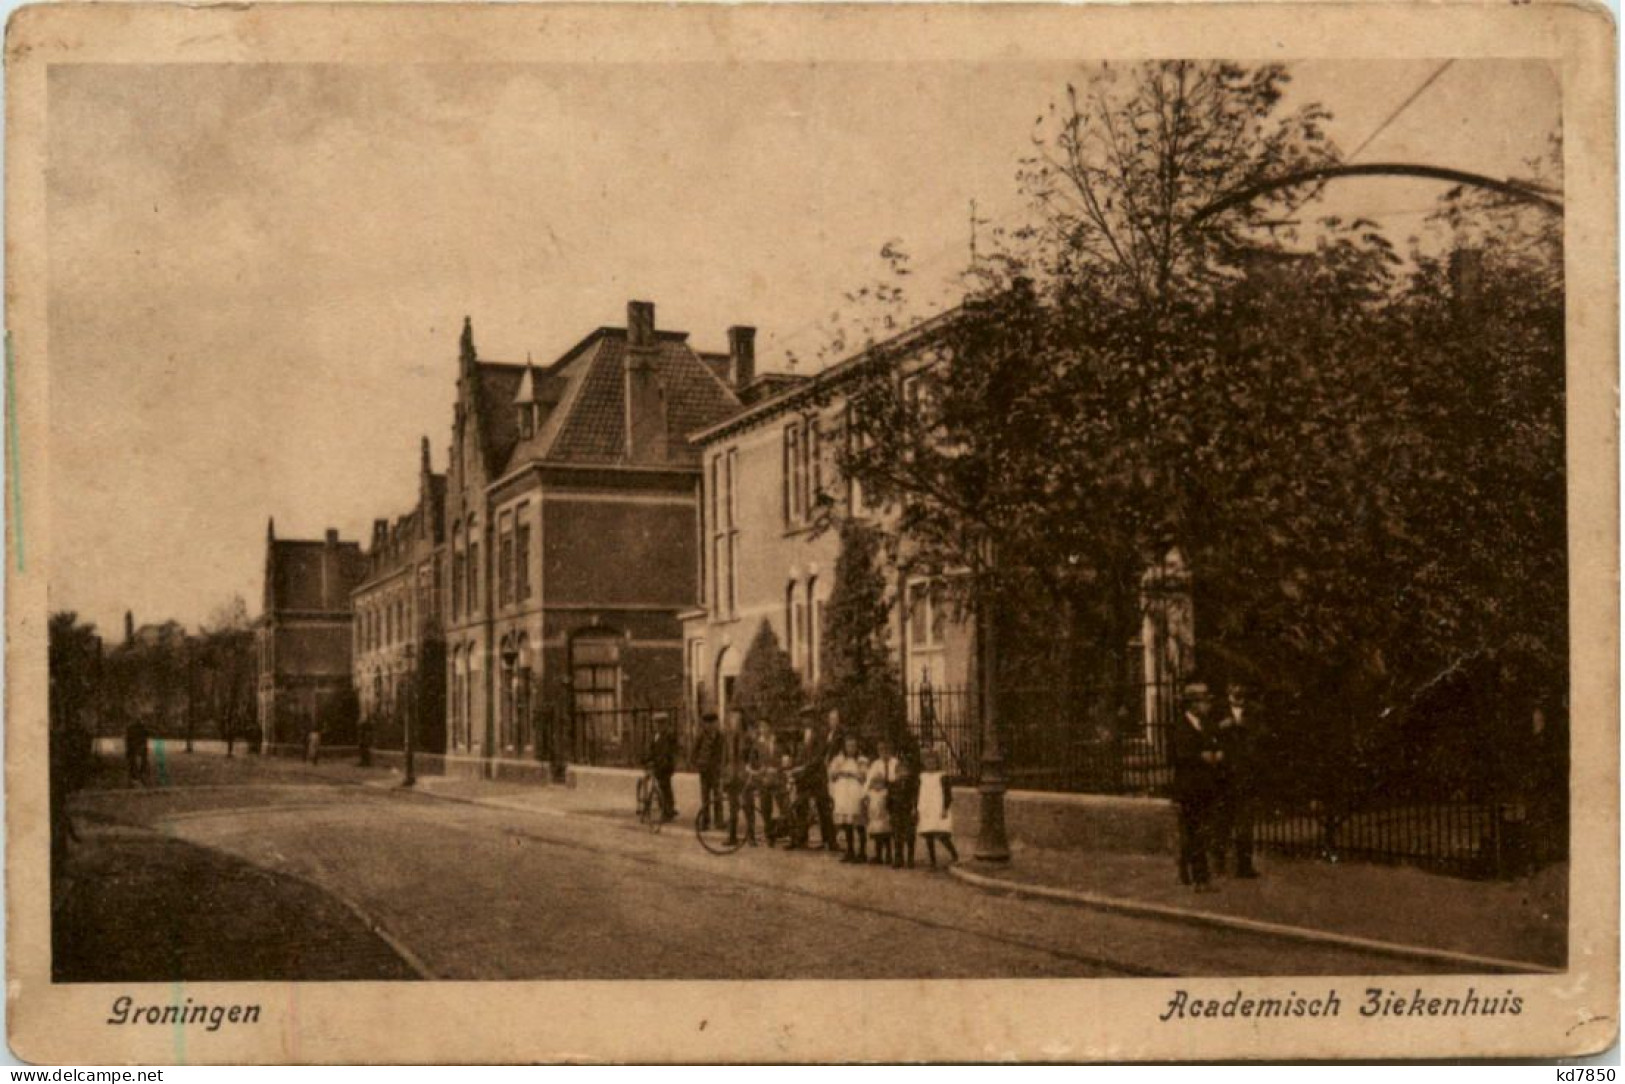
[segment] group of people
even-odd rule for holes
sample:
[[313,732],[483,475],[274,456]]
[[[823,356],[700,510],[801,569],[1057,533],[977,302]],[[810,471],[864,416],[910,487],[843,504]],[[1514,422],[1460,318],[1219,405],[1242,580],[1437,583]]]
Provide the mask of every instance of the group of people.
[[[747,727],[740,712],[731,712],[728,727],[721,727],[716,713],[705,713],[691,748],[691,762],[700,777],[701,830],[727,828],[729,843],[773,846],[782,841],[788,849],[818,848],[840,855],[842,862],[914,867],[917,841],[924,840],[930,865],[936,867],[939,843],[950,860],[958,861],[951,828],[952,786],[935,749],[922,751],[906,732],[898,742],[881,737],[869,752],[858,735],[842,728],[838,712],[831,710],[820,728],[816,711],[807,710],[798,738],[787,744],[765,719]],[[670,782],[676,759],[676,742],[668,727],[658,724],[648,757],[668,820],[676,816]],[[819,829],[818,844],[812,844],[811,828]]]
[[1174,795],[1179,811],[1179,849],[1178,872],[1182,884],[1193,885],[1196,892],[1213,892],[1212,874],[1225,872],[1227,857],[1234,855],[1233,876],[1247,880],[1258,876],[1253,863],[1253,831],[1257,790],[1259,728],[1251,710],[1247,688],[1238,682],[1228,685],[1225,709],[1216,713],[1208,685],[1197,682],[1184,687],[1182,716],[1174,725],[1170,741],[1174,775]]

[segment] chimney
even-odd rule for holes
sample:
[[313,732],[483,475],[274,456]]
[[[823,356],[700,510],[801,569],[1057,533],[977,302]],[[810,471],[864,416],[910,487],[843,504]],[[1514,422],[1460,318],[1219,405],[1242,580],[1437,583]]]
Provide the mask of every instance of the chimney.
[[325,542],[328,547],[336,547],[339,539],[339,533],[337,529],[328,528],[325,533]]
[[668,427],[665,392],[656,363],[657,353],[654,349],[653,326],[653,305],[645,302],[630,302],[628,309],[629,346],[624,361],[626,456],[632,462],[664,462],[668,453]]
[[124,640],[127,645],[133,643],[134,629],[133,613],[127,610],[124,616],[124,623],[125,633]]
[[628,301],[627,312],[627,333],[630,348],[636,350],[654,349],[655,345],[655,306],[651,301]]
[[728,381],[736,391],[742,389],[755,378],[755,353],[754,344],[756,328],[747,326],[733,326],[728,329],[729,356]]

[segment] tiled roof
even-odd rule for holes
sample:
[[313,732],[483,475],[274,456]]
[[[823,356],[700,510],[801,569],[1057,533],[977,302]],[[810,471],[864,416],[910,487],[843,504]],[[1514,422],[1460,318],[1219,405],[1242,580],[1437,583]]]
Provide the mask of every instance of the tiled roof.
[[[508,469],[530,459],[577,463],[627,463],[626,407],[624,367],[628,346],[625,330],[603,327],[549,368],[539,383],[537,398],[545,406],[555,402],[530,440],[512,439],[502,460]],[[668,440],[667,465],[693,465],[699,462],[698,448],[687,444],[686,433],[719,422],[739,409],[739,401],[706,360],[689,346],[683,333],[661,332],[656,335],[655,370],[665,394]],[[513,391],[501,398],[493,381],[481,386],[486,413],[494,420],[500,415],[504,429],[493,426],[486,432],[518,435],[514,399],[524,367],[515,370]]]

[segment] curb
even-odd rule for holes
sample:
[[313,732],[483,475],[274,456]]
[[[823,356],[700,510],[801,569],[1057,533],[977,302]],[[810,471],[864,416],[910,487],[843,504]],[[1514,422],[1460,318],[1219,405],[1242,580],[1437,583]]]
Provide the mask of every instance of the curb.
[[111,834],[172,840],[240,862],[300,885],[337,903],[377,937],[421,980],[435,980],[437,976],[421,957],[388,929],[380,920],[347,896],[300,873],[251,861],[229,850],[183,838],[168,830],[169,818],[164,818],[157,827],[117,825]]
[[1565,970],[1534,963],[1435,949],[1214,913],[1045,886],[973,873],[956,864],[948,866],[949,875],[984,890],[1139,917],[1150,917],[1317,944],[1335,946],[1422,962],[1469,966],[1476,971],[1549,974],[1566,974]]

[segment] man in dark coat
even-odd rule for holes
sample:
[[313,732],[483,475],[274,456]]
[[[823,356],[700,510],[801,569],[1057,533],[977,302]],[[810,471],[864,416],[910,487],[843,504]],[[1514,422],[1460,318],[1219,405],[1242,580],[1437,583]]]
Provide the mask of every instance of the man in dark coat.
[[1174,797],[1179,810],[1180,858],[1179,868],[1182,882],[1189,880],[1198,892],[1212,891],[1208,856],[1213,847],[1216,808],[1221,795],[1220,773],[1224,755],[1219,739],[1217,726],[1211,719],[1211,698],[1206,684],[1192,682],[1184,689],[1182,717],[1173,724],[1171,739],[1174,773]]
[[696,736],[691,753],[691,759],[700,781],[700,822],[703,830],[722,824],[722,801],[721,780],[724,761],[723,737],[718,726],[718,715],[714,712],[705,712],[702,717],[700,728]]
[[836,850],[832,803],[828,783],[828,760],[825,754],[827,742],[816,726],[816,710],[807,709],[802,712],[804,726],[796,757],[798,803],[803,807],[796,811],[795,819],[798,826],[798,838],[792,845],[808,845],[811,822],[815,816],[819,825],[821,846],[832,851]]
[[1234,876],[1248,880],[1258,876],[1253,864],[1253,830],[1256,810],[1259,726],[1245,686],[1233,681],[1227,688],[1227,710],[1219,724],[1219,740],[1223,755],[1221,767],[1222,799],[1217,846],[1222,868],[1227,850],[1233,848],[1235,857]]
[[671,778],[676,770],[677,742],[667,712],[656,712],[653,717],[654,734],[651,741],[648,756],[648,767],[656,782],[661,803],[663,820],[670,822],[677,816]]
[[130,722],[125,731],[125,750],[128,775],[131,780],[145,783],[148,772],[148,731],[138,716]]

